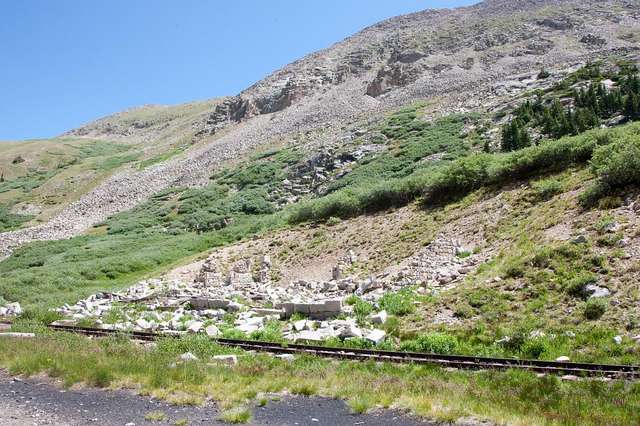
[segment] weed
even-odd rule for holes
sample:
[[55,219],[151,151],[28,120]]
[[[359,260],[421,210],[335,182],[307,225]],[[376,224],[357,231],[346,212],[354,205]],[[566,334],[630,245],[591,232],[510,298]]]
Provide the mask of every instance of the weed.
[[167,416],[165,412],[157,410],[158,411],[153,411],[149,412],[144,416],[145,420],[150,421],[161,422],[166,420]]
[[590,298],[586,303],[584,309],[584,315],[586,319],[591,320],[596,320],[602,317],[606,311],[608,307],[608,302],[603,298]]
[[380,307],[385,310],[391,315],[402,316],[409,314],[415,311],[414,301],[415,299],[415,293],[410,289],[403,289],[395,293],[385,293],[379,302]]
[[242,424],[249,423],[252,419],[252,414],[250,409],[243,406],[238,406],[225,411],[220,414],[219,419],[225,423],[236,424]]

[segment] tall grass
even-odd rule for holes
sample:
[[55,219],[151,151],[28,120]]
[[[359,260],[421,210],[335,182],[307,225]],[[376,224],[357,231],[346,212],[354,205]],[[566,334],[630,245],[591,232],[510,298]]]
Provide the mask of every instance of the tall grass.
[[[538,377],[533,373],[516,371],[498,372],[448,372],[429,366],[371,363],[335,362],[307,356],[288,362],[265,355],[238,352],[240,364],[231,366],[210,363],[212,356],[229,350],[210,344],[205,347],[201,338],[176,339],[162,342],[154,348],[146,348],[119,338],[92,340],[76,336],[56,333],[29,340],[15,340],[0,346],[0,366],[9,369],[12,373],[30,375],[45,372],[60,379],[67,386],[82,383],[103,387],[112,387],[137,385],[141,392],[173,402],[200,403],[209,399],[215,400],[224,412],[230,412],[229,420],[247,421],[250,411],[234,408],[250,406],[261,395],[286,391],[303,395],[321,395],[351,400],[349,406],[356,412],[364,412],[375,406],[406,408],[419,415],[446,421],[472,416],[500,423],[540,425],[567,425],[638,424],[640,420],[640,389],[638,384],[620,381],[609,382],[597,381],[563,382],[557,377]],[[184,351],[191,351],[201,360],[192,362],[178,362],[178,355]],[[446,339],[433,337],[427,344],[446,350],[450,344]]]

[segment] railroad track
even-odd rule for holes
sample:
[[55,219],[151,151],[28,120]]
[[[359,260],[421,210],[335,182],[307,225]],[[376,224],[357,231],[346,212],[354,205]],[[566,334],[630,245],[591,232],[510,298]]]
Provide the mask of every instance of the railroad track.
[[[326,347],[324,346],[296,344],[286,344],[241,340],[218,338],[211,341],[220,345],[251,351],[265,352],[276,354],[307,354],[321,357],[347,360],[436,365],[447,368],[484,370],[489,369],[517,369],[557,375],[573,375],[583,377],[606,377],[624,379],[640,379],[640,365],[617,365],[533,360],[481,357],[408,352]],[[112,330],[60,325],[50,325],[49,328],[56,331],[67,332],[96,337],[104,337],[118,335],[124,335],[132,339],[144,341],[152,341],[162,338],[172,337],[172,335],[135,331],[127,332]]]

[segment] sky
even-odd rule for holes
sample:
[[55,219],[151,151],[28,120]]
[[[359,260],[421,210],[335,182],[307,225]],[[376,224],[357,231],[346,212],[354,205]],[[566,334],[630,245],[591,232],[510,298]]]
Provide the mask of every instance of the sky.
[[307,54],[335,43],[367,26],[386,18],[429,8],[454,7],[473,4],[478,0],[232,0],[115,0],[99,1],[77,0],[7,0],[0,3],[0,140],[18,140],[51,137],[103,116],[142,104],[174,104],[236,94],[273,71]]

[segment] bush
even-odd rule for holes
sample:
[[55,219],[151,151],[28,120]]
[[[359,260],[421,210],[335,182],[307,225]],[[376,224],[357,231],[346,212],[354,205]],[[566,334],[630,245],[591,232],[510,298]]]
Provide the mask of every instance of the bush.
[[596,320],[602,317],[606,311],[608,307],[608,302],[603,298],[592,298],[587,301],[584,310],[584,315],[586,319],[591,320]]
[[353,308],[354,313],[358,319],[358,320],[363,321],[368,315],[372,313],[374,309],[372,304],[361,299],[357,297],[357,299],[353,305],[354,309]]
[[539,359],[541,356],[550,351],[550,343],[546,338],[542,337],[532,338],[525,340],[524,344],[521,346],[520,351],[523,357],[528,358],[535,359]]
[[538,199],[543,200],[549,200],[554,196],[563,192],[563,186],[561,182],[556,179],[545,179],[532,184],[532,188]]
[[379,302],[380,307],[392,315],[403,316],[411,313],[415,311],[414,301],[415,297],[413,291],[409,289],[403,289],[395,293],[385,293]]
[[597,276],[591,273],[583,273],[569,281],[566,288],[568,293],[573,296],[581,298],[586,298],[588,295],[586,291],[586,286],[595,283],[597,280]]
[[627,136],[613,143],[600,147],[595,150],[591,163],[592,172],[597,176],[597,182],[581,196],[581,203],[586,207],[591,207],[597,203],[600,199],[610,195],[612,190],[623,188],[629,185],[640,183],[640,138],[633,134],[633,137]]
[[628,136],[638,131],[636,125],[629,125],[622,130],[590,131],[575,137],[567,137],[554,141],[547,141],[538,145],[507,153],[488,154],[484,153],[472,154],[443,165],[430,168],[417,170],[405,177],[385,180],[384,182],[367,181],[367,185],[345,188],[323,197],[302,203],[294,208],[289,217],[290,223],[327,219],[332,216],[343,218],[405,205],[422,195],[424,206],[436,205],[465,195],[484,186],[498,185],[542,173],[563,170],[571,165],[585,163],[590,160],[596,148]]
[[249,337],[253,340],[267,342],[283,342],[284,339],[279,321],[271,321],[266,324],[264,328],[251,333]]
[[413,352],[420,352],[442,354],[452,354],[456,352],[459,345],[456,337],[442,333],[429,333],[431,334],[422,335],[413,340],[406,341],[401,344],[400,349],[404,351]]

